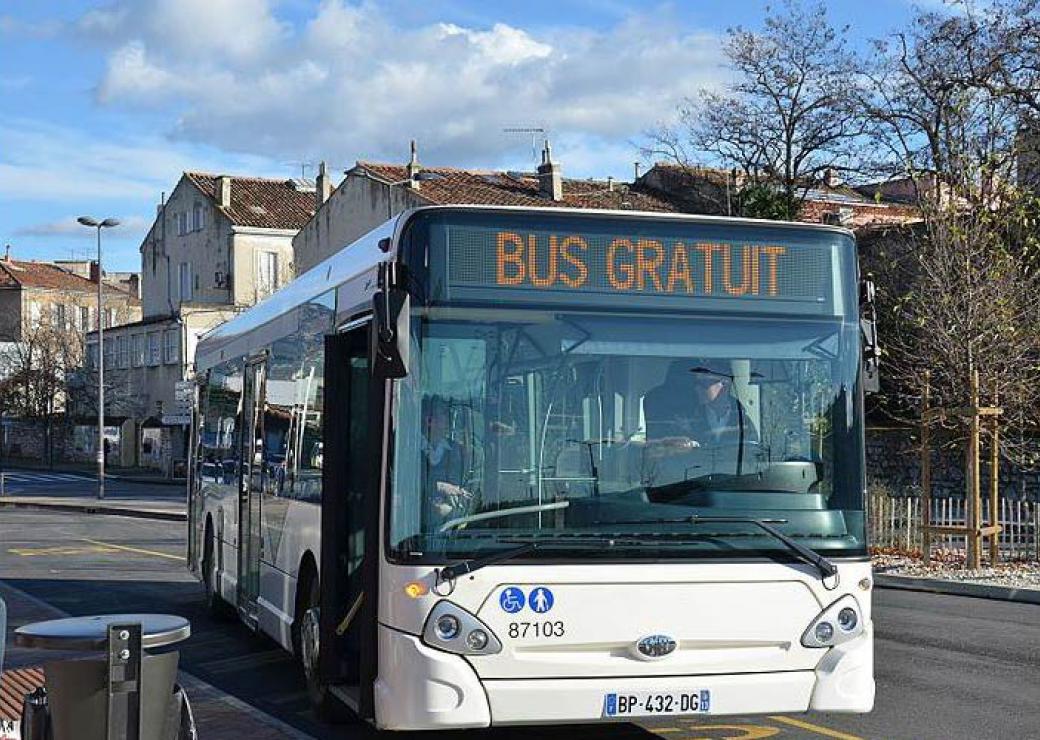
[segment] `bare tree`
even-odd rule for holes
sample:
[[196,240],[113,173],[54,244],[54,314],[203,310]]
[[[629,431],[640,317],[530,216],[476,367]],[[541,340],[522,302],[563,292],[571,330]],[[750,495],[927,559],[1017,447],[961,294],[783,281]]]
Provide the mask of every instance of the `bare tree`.
[[745,209],[767,211],[745,214],[795,218],[808,189],[820,182],[827,171],[842,172],[851,168],[854,141],[860,132],[860,120],[852,114],[853,59],[846,46],[846,28],[836,29],[829,23],[823,3],[802,4],[796,0],[787,0],[780,10],[769,9],[761,30],[731,28],[723,49],[734,78],[722,91],[704,90],[684,101],[679,110],[679,124],[650,132],[645,154],[690,167],[700,159],[737,170],[746,196],[740,200]]

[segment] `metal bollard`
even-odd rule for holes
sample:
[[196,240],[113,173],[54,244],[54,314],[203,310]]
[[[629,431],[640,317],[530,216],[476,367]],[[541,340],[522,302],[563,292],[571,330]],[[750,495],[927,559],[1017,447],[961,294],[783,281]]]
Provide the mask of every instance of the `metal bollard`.
[[51,728],[50,715],[46,690],[42,687],[38,687],[24,697],[21,726],[21,740],[52,740]]

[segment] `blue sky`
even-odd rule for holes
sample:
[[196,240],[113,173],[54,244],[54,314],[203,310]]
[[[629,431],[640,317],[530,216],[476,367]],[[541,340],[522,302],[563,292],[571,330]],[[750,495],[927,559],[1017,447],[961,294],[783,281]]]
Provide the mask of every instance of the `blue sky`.
[[[89,257],[94,245],[92,232],[75,224],[77,214],[120,217],[126,225],[106,233],[106,268],[139,269],[138,247],[164,190],[169,193],[183,169],[277,176],[298,175],[301,163],[324,159],[337,171],[359,159],[402,161],[410,138],[419,139],[420,159],[427,164],[520,169],[532,167],[531,139],[501,131],[504,127],[547,127],[566,175],[630,178],[642,131],[668,119],[681,97],[725,80],[718,47],[728,25],[758,26],[766,3],[755,0],[693,0],[666,4],[617,0],[529,0],[513,3],[472,0],[357,2],[343,0],[131,0],[111,2],[0,0],[0,237],[19,259]],[[857,46],[906,22],[915,4],[905,0],[842,0],[826,3],[833,21],[847,25]]]

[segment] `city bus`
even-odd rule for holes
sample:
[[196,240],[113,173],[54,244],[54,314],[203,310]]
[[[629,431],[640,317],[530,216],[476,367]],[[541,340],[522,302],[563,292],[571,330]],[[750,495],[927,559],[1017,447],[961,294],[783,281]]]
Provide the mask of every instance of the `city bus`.
[[202,337],[195,358],[197,385],[189,506],[189,565],[202,582],[209,609],[232,614],[299,657],[311,699],[322,712],[343,708],[385,730],[421,730],[773,712],[868,712],[874,700],[871,570],[865,532],[863,393],[876,374],[870,295],[859,275],[853,234],[836,226],[623,211],[439,206],[409,210],[339,251],[264,301]]

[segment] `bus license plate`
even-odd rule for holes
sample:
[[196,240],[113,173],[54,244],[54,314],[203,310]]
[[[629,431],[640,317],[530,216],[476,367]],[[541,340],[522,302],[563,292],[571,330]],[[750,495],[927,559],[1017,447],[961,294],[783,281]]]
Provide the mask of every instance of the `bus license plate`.
[[635,716],[709,713],[711,709],[710,690],[694,690],[679,692],[653,692],[607,693],[604,698],[604,717],[631,717]]

